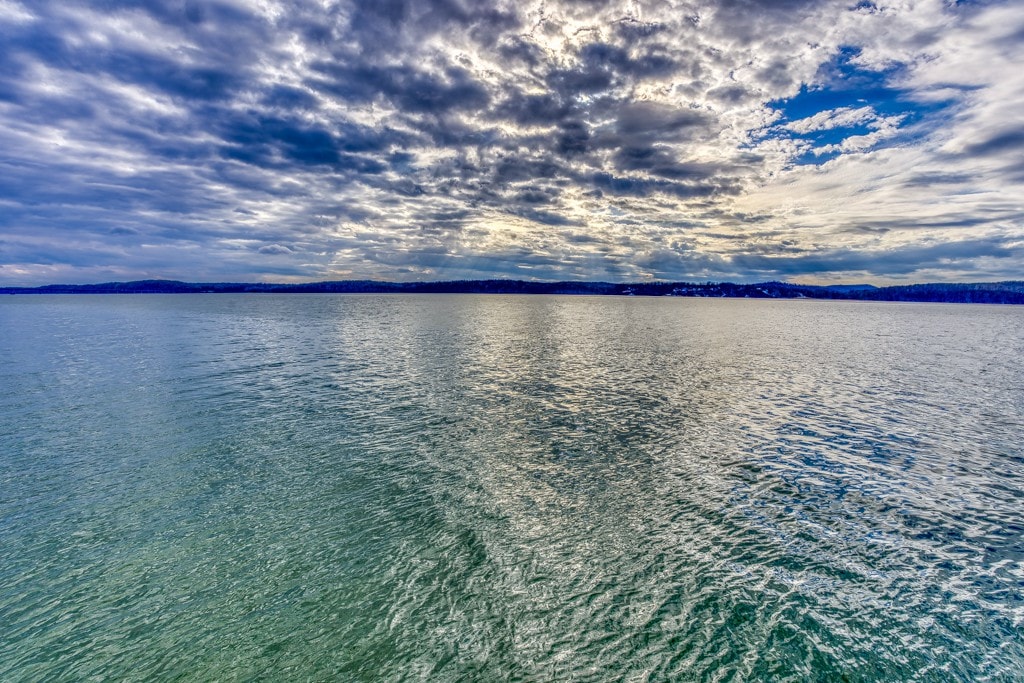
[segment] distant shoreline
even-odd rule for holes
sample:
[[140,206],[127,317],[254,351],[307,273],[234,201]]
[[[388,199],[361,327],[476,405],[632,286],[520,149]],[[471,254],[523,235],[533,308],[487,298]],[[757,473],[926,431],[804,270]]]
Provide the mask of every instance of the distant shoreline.
[[708,298],[811,299],[960,303],[1024,304],[1024,281],[1009,281],[988,283],[922,284],[877,287],[870,285],[835,285],[825,286],[801,285],[775,281],[752,284],[665,282],[623,283],[593,282],[544,282],[513,280],[471,280],[398,283],[362,280],[334,281],[293,284],[261,283],[195,283],[166,280],[144,280],[140,281],[76,285],[48,285],[37,287],[0,287],[0,294],[184,294],[207,293],[443,293],[605,295],[620,296],[674,296]]

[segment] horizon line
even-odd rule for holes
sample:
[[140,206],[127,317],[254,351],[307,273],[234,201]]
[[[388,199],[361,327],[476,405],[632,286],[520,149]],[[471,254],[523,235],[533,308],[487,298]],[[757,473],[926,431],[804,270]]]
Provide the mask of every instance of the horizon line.
[[281,287],[289,288],[333,284],[361,283],[385,286],[420,286],[462,283],[501,283],[531,285],[599,285],[632,286],[686,285],[697,286],[720,285],[749,286],[779,284],[794,287],[817,289],[868,287],[879,289],[928,286],[943,287],[1024,284],[1024,275],[1019,279],[979,280],[950,282],[924,281],[880,285],[865,281],[846,283],[816,284],[801,283],[783,279],[753,280],[704,279],[700,280],[655,279],[647,280],[611,280],[592,279],[583,280],[561,279],[475,278],[454,278],[427,280],[394,280],[361,278],[313,280],[298,282],[248,280],[187,280],[171,278],[148,278],[79,283],[58,282],[39,285],[0,285],[0,291],[13,290],[34,290],[64,287],[86,288],[123,285],[158,284],[200,286],[207,285],[230,286]]

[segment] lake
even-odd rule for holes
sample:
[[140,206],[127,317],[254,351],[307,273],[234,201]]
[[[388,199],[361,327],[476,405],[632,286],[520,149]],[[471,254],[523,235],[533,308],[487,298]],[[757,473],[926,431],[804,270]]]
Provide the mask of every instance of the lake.
[[222,295],[11,296],[0,298],[0,680],[565,681],[1020,681],[1024,667],[1024,308],[1005,306],[667,298],[450,295]]

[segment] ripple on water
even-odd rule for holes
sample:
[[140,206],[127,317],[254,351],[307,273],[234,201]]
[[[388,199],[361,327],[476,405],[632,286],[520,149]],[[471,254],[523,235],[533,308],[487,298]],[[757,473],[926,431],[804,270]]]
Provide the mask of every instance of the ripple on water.
[[7,297],[0,309],[0,599],[0,680],[168,679],[391,680],[732,680],[994,681],[1024,679],[1024,483],[1024,398],[1022,309],[1007,307],[569,297],[224,295],[213,297]]

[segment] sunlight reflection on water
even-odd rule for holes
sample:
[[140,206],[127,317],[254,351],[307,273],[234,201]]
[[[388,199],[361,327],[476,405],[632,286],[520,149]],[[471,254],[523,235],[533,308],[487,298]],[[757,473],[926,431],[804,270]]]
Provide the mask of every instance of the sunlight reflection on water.
[[0,306],[0,584],[0,680],[162,679],[457,680],[1015,680],[1024,677],[1024,530],[1023,509],[1024,308],[835,302],[496,296],[183,295],[179,296],[7,297]]

